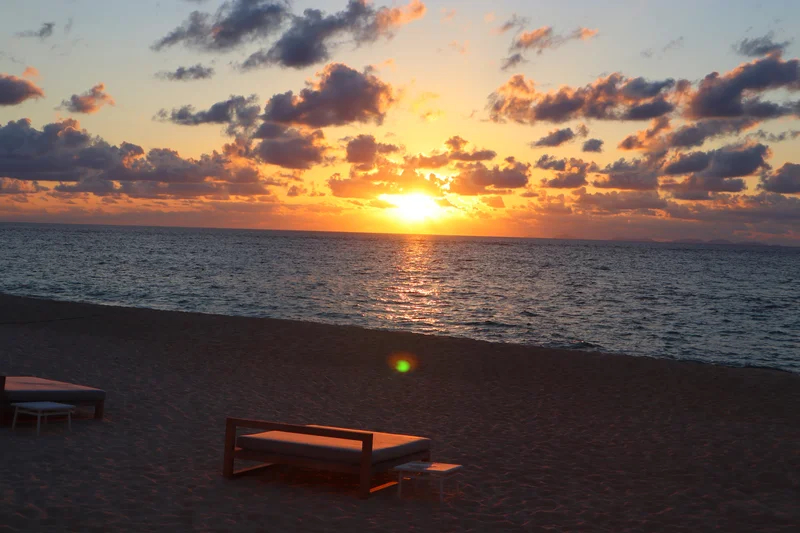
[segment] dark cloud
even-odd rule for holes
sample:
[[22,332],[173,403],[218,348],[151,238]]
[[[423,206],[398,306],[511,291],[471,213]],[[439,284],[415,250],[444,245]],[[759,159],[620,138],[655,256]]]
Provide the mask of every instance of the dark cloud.
[[155,43],[152,47],[156,51],[178,44],[206,51],[230,51],[250,42],[271,36],[279,30],[282,24],[290,15],[288,2],[268,0],[231,0],[223,3],[214,15],[197,11],[192,12],[187,20],[180,26]]
[[665,116],[661,116],[652,120],[650,128],[636,132],[636,134],[626,137],[617,147],[622,150],[652,150],[662,148],[663,142],[659,135],[664,131],[669,130],[671,127],[669,118]]
[[263,139],[253,150],[254,155],[262,162],[290,169],[307,169],[323,162],[328,148],[324,141],[324,135],[321,130],[305,131],[292,128],[286,130],[279,136]]
[[497,34],[503,34],[513,29],[522,30],[524,26],[528,24],[528,19],[520,16],[514,13],[511,18],[503,24],[494,30]]
[[743,179],[729,179],[717,177],[705,176],[694,174],[679,182],[672,179],[665,180],[661,185],[661,189],[670,192],[673,197],[677,199],[688,200],[708,200],[713,198],[709,193],[718,193],[722,192],[735,193],[743,191],[747,188]]
[[773,40],[774,34],[771,32],[764,36],[750,39],[746,38],[735,44],[733,48],[738,54],[749,57],[759,57],[772,54],[782,54],[791,41],[787,41],[777,42]]
[[758,187],[769,192],[787,194],[800,194],[800,164],[786,163],[776,171],[762,174],[760,183]]
[[37,86],[31,81],[11,75],[0,73],[0,106],[4,106],[17,105],[29,99],[45,97],[42,89]]
[[591,184],[598,188],[608,188],[628,190],[637,190],[641,191],[654,190],[658,188],[658,170],[652,162],[648,160],[635,159],[630,161],[623,160],[622,158],[597,172],[606,176],[602,179],[593,181]]
[[570,158],[556,159],[552,156],[544,155],[534,164],[536,168],[547,170],[556,171],[555,178],[541,179],[541,186],[549,188],[577,188],[587,185],[587,176],[589,172],[595,172],[598,170],[596,164],[592,162],[586,162],[580,159],[574,158]]
[[184,158],[173,150],[156,148],[146,152],[139,146],[124,142],[117,146],[111,145],[100,138],[91,136],[73,118],[46,125],[40,130],[31,127],[30,120],[24,119],[0,127],[0,175],[10,179],[23,180],[28,183],[41,182],[58,182],[53,194],[78,194],[89,193],[101,196],[125,194],[134,197],[161,197],[180,198],[185,197],[265,194],[267,181],[262,179],[258,167],[251,161],[232,152],[205,154],[196,159]]
[[396,101],[392,87],[372,74],[361,73],[345,65],[335,63],[326,66],[324,70],[318,74],[318,79],[311,83],[297,95],[291,91],[273,96],[267,103],[263,118],[269,121],[291,124],[299,124],[315,127],[337,126],[354,123],[368,123],[381,124],[388,110]]
[[535,124],[538,120],[557,123],[580,118],[606,120],[642,120],[668,114],[675,108],[667,99],[673,88],[683,87],[683,82],[678,84],[672,79],[651,82],[640,78],[628,79],[617,72],[588,85],[576,89],[565,87],[546,93],[537,92],[533,81],[527,80],[521,75],[515,75],[489,97],[490,118],[496,122],[512,121],[524,124]]
[[205,67],[199,63],[189,67],[179,67],[174,71],[163,71],[156,74],[156,77],[167,80],[174,81],[185,81],[205,79],[209,79],[213,77],[215,73],[214,67]]
[[607,214],[616,214],[622,212],[638,210],[665,209],[668,204],[666,200],[660,197],[656,191],[611,191],[606,193],[600,192],[592,194],[583,189],[579,189],[575,193],[577,197],[574,205],[580,209]]
[[711,154],[704,152],[694,152],[686,154],[682,154],[677,157],[667,164],[663,170],[663,175],[682,175],[701,171],[707,168],[711,160]]
[[43,40],[51,36],[54,31],[55,23],[52,22],[42,23],[42,27],[38,30],[29,30],[15,34],[19,37],[21,37],[28,38],[26,37],[38,38]]
[[527,186],[530,173],[530,165],[516,161],[513,157],[508,157],[503,166],[496,165],[490,168],[480,162],[463,164],[460,173],[455,176],[450,186],[450,192],[462,195],[478,195],[503,193],[510,189],[521,188]]
[[410,168],[438,169],[449,165],[450,161],[450,157],[449,153],[438,153],[440,154],[425,155],[421,154],[414,156],[406,157],[406,166]]
[[604,141],[600,139],[589,139],[583,143],[582,150],[584,152],[594,152],[598,153],[602,152],[602,148],[604,143]]
[[72,95],[68,100],[63,100],[61,106],[71,112],[75,113],[92,114],[100,110],[100,108],[107,104],[112,106],[116,105],[113,99],[105,90],[105,84],[99,83],[81,95],[76,94]]
[[758,119],[766,119],[798,114],[797,104],[765,102],[760,99],[759,93],[776,89],[800,90],[800,62],[796,59],[785,61],[778,55],[771,55],[742,65],[723,75],[714,72],[708,75],[702,80],[697,90],[690,94],[687,113],[691,118],[721,118],[748,117]]
[[500,69],[505,70],[509,70],[516,67],[521,64],[527,63],[527,61],[521,53],[517,52],[504,59]]
[[531,143],[531,147],[556,147],[571,141],[577,137],[584,137],[589,134],[585,126],[581,125],[578,129],[577,135],[571,128],[566,128],[553,130],[535,142]]
[[[587,40],[597,35],[597,30],[585,28],[578,28],[568,34],[556,34],[551,26],[544,26],[537,29],[525,32],[521,31],[515,35],[509,49],[509,57],[505,59],[501,69],[506,70],[514,67],[518,64],[525,61],[524,53],[533,52],[538,55],[542,54],[545,50],[557,48],[572,40]],[[518,25],[521,30],[521,20],[517,21],[513,19],[500,27],[501,33]]]
[[196,111],[192,105],[186,105],[168,112],[164,109],[160,110],[154,118],[158,120],[171,122],[178,125],[193,126],[204,124],[217,124],[226,125],[226,132],[233,136],[252,129],[255,125],[260,113],[260,107],[258,103],[258,98],[255,94],[248,97],[237,95],[233,95],[227,100],[215,103],[207,110]]
[[773,143],[782,142],[788,140],[793,140],[800,137],[800,130],[791,130],[782,132],[777,134],[767,132],[760,130],[747,135],[748,138],[754,138]]
[[0,196],[7,195],[32,194],[48,190],[48,188],[40,186],[37,181],[25,181],[17,179],[4,177],[0,177]]
[[347,162],[360,165],[365,169],[373,168],[379,155],[387,154],[399,151],[400,149],[397,145],[376,142],[374,135],[366,135],[362,134],[350,140],[347,145],[346,151],[347,155],[346,158]]
[[665,140],[666,147],[673,148],[693,148],[702,146],[706,141],[715,138],[739,133],[744,130],[753,127],[757,122],[751,119],[745,118],[735,118],[733,119],[708,119],[680,127],[668,135]]
[[771,154],[769,148],[761,143],[748,146],[730,146],[709,152],[710,158],[708,166],[702,171],[702,175],[706,177],[724,178],[750,176],[760,169],[769,169],[769,164],[765,161]]
[[317,9],[306,9],[301,16],[291,16],[291,26],[268,48],[263,48],[252,54],[241,64],[244,71],[264,66],[278,65],[283,67],[302,68],[330,60],[330,48],[343,40],[348,40],[357,45],[373,42],[381,38],[391,38],[395,29],[423,16],[426,10],[425,5],[418,0],[411,0],[407,6],[390,8],[382,7],[378,9],[363,0],[349,0],[345,10],[328,15]]

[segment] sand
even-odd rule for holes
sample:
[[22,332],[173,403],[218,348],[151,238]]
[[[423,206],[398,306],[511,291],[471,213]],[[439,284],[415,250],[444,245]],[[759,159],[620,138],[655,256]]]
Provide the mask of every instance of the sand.
[[[800,521],[800,376],[783,372],[557,350],[290,321],[228,317],[64,303],[0,296],[0,371],[10,375],[29,374],[103,388],[108,392],[104,421],[76,420],[71,434],[64,424],[50,423],[38,438],[30,424],[14,433],[1,427],[0,531],[693,531],[798,531]],[[295,423],[312,423],[428,436],[433,439],[435,460],[465,465],[458,494],[452,483],[442,504],[429,484],[409,485],[400,498],[392,488],[363,501],[356,498],[357,480],[347,476],[290,469],[229,481],[220,476],[225,416],[249,417]],[[398,349],[415,354],[419,365],[402,376],[388,366],[387,358]]]

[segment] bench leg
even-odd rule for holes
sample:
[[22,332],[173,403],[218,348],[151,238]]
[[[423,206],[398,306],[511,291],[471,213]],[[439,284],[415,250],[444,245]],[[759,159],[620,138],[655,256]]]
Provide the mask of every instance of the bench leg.
[[359,498],[364,499],[368,499],[370,495],[371,481],[371,471],[366,471],[362,470],[360,475]]
[[40,434],[41,418],[41,412],[37,412],[37,436],[41,435]]
[[102,401],[99,401],[95,404],[94,419],[98,420],[102,420],[104,415],[104,400],[100,400]]
[[16,420],[17,422],[18,411],[19,407],[15,407],[14,414],[12,422],[12,431],[15,430]]

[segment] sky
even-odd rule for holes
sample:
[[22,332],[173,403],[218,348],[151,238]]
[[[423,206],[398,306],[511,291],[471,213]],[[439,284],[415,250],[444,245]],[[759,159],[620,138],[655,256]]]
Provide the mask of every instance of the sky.
[[597,239],[720,239],[800,246],[800,47],[791,30],[800,26],[800,3],[793,1],[597,1],[307,0],[154,0],[97,2],[90,0],[3,0],[0,33],[0,221],[180,226]]

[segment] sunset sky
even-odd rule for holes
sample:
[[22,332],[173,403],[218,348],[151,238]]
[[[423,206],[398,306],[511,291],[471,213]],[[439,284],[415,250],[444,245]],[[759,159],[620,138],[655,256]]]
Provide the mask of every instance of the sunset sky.
[[3,0],[0,31],[0,221],[49,222],[580,238],[726,239],[800,245],[800,48],[793,31],[800,26],[800,1],[511,1],[227,0],[53,1]]

